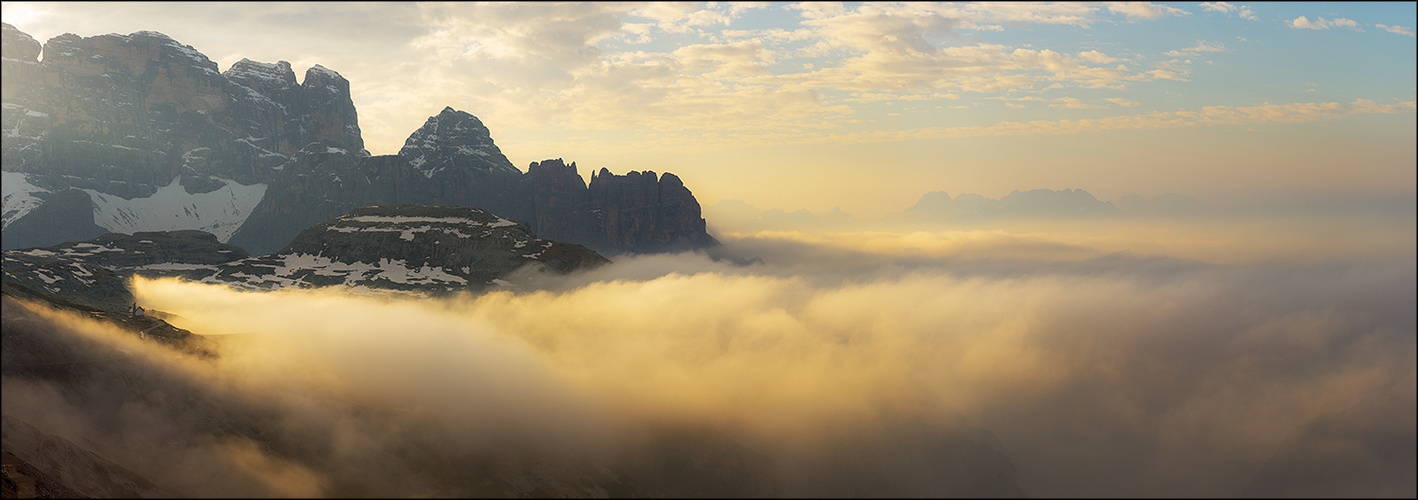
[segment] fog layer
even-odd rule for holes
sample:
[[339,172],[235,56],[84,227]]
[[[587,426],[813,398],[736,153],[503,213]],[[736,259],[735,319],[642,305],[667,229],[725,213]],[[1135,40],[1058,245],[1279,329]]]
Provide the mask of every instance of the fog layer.
[[[746,267],[694,253],[627,258],[594,272],[567,277],[523,276],[521,288],[439,299],[358,296],[330,290],[251,293],[168,280],[134,282],[141,304],[178,315],[173,323],[198,333],[224,335],[222,356],[213,363],[152,357],[164,378],[201,387],[254,414],[255,439],[209,437],[189,453],[213,459],[187,461],[192,478],[234,467],[270,486],[258,494],[434,494],[451,492],[424,461],[391,457],[485,456],[487,450],[556,450],[575,462],[621,463],[647,427],[712,428],[763,461],[777,486],[754,493],[831,494],[828,455],[868,456],[886,492],[926,495],[965,491],[924,479],[948,475],[918,455],[951,446],[982,446],[979,456],[999,457],[1008,479],[1029,496],[1229,495],[1285,493],[1286,478],[1304,478],[1321,492],[1412,495],[1415,459],[1415,258],[1409,256],[1229,265],[1127,254],[1068,260],[1005,252],[994,258],[900,254],[788,239],[727,238],[724,251],[762,259]],[[100,425],[79,406],[37,383],[6,380],[6,414],[21,396],[64,418],[28,416],[27,422],[57,435],[108,442],[187,418],[160,399],[120,406],[135,419]],[[170,488],[211,494],[200,481],[167,479]],[[371,487],[369,475],[401,478]],[[1007,495],[1008,489],[969,491]]]

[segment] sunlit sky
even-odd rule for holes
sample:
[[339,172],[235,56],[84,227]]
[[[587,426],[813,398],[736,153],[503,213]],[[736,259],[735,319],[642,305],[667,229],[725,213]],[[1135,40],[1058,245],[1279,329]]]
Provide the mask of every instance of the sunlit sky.
[[866,218],[903,210],[929,190],[1002,197],[1013,190],[1081,188],[1106,201],[1130,194],[1180,193],[1213,203],[1329,197],[1411,197],[1415,190],[1415,3],[1067,3],[1059,4],[831,3],[506,3],[478,4],[342,3],[3,3],[3,19],[42,42],[67,31],[84,36],[154,29],[194,47],[226,69],[240,59],[292,62],[298,76],[317,62],[349,78],[367,148],[374,154],[393,154],[423,121],[447,105],[472,113],[487,123],[497,143],[518,168],[550,157],[576,161],[587,178],[591,169],[672,171],[681,177],[705,206],[735,198],[765,208],[825,212],[835,207]]

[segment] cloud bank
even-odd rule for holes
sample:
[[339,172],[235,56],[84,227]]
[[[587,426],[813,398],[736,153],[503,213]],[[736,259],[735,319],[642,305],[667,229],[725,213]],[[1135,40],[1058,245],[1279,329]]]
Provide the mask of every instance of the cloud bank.
[[[710,429],[684,446],[741,458],[731,494],[1006,494],[1004,485],[971,490],[941,477],[989,462],[1025,495],[1273,495],[1285,477],[1304,477],[1340,493],[1413,492],[1412,475],[1357,481],[1339,462],[1401,468],[1412,464],[1415,379],[1414,258],[1352,259],[1318,264],[1264,263],[1234,266],[1121,254],[1086,260],[872,257],[823,244],[758,241],[762,264],[736,266],[695,254],[645,256],[527,290],[419,301],[308,291],[253,293],[168,281],[135,282],[142,303],[178,315],[177,324],[199,332],[228,333],[218,361],[177,360],[77,320],[49,317],[104,343],[136,353],[147,374],[121,383],[95,376],[88,391],[55,388],[63,385],[6,376],[5,414],[76,443],[102,443],[108,455],[172,490],[190,494],[327,495],[502,494],[527,484],[588,495],[612,486],[588,464],[608,464],[649,486],[671,474],[634,463],[669,445],[644,436],[647,428]],[[1348,451],[1320,463],[1292,459],[1327,441]],[[137,401],[97,396],[114,384],[142,387]],[[528,462],[558,471],[531,480],[514,465]]]

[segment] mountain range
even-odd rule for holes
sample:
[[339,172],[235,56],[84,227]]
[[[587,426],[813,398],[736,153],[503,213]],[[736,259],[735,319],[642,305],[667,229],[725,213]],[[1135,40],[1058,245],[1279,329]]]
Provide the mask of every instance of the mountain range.
[[42,44],[9,24],[3,24],[4,248],[14,249],[85,240],[110,232],[203,230],[258,256],[281,250],[303,229],[363,206],[383,204],[469,206],[528,223],[531,230],[544,237],[580,244],[608,254],[656,252],[701,248],[718,244],[706,231],[697,200],[677,176],[646,171],[615,175],[604,167],[584,182],[574,164],[552,159],[531,164],[527,172],[517,169],[495,144],[487,127],[473,115],[446,107],[411,134],[399,154],[374,156],[365,150],[348,80],[317,63],[298,80],[289,62],[266,63],[242,59],[223,72],[200,51],[153,31],[83,37],[65,33]]

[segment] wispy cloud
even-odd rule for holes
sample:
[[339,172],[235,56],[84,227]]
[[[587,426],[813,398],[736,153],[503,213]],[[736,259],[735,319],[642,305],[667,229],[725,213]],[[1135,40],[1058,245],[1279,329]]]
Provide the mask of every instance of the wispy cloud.
[[[1365,99],[1357,99],[1349,103],[1323,102],[1234,107],[1230,106],[1207,106],[1195,111],[1161,111],[1087,119],[1036,120],[1024,122],[1009,121],[979,126],[933,127],[893,131],[833,132],[826,130],[731,132],[709,135],[694,133],[662,134],[652,141],[643,140],[606,147],[605,152],[689,150],[704,151],[775,145],[884,143],[911,140],[998,136],[1063,135],[1115,130],[1147,130],[1213,126],[1305,123],[1356,115],[1413,113],[1418,106],[1415,101],[1381,104]],[[1023,98],[1001,98],[1009,108],[1023,109],[1029,106],[1010,101],[1042,101],[1042,98],[1027,97]],[[540,147],[552,149],[572,147],[570,143],[546,142]],[[1127,107],[1126,99],[1114,98],[1107,101]],[[1063,98],[1054,107],[1068,108],[1069,98]]]
[[1210,42],[1203,40],[1199,40],[1195,46],[1183,49],[1169,51],[1163,54],[1173,57],[1193,56],[1200,53],[1209,52],[1229,52],[1222,42]]
[[1070,134],[1108,130],[1129,130],[1247,124],[1304,123],[1354,115],[1412,113],[1415,109],[1415,101],[1392,104],[1381,104],[1365,99],[1358,99],[1348,104],[1332,102],[1250,106],[1246,107],[1218,106],[1206,106],[1197,111],[1157,112],[1092,119],[1068,120],[1043,120],[1027,122],[1003,122],[992,126],[931,128],[901,133],[860,135],[855,137],[864,139],[869,137],[880,140],[895,136],[899,140],[930,137],[939,138],[1001,135]]
[[1237,7],[1227,2],[1203,2],[1199,4],[1203,9],[1205,11],[1212,11],[1224,13],[1227,13],[1237,9]]
[[1062,97],[1054,100],[1053,104],[1047,105],[1052,108],[1077,109],[1101,109],[1103,106],[1088,104],[1079,99],[1071,97]]
[[1327,20],[1322,17],[1318,17],[1314,22],[1310,21],[1307,17],[1302,15],[1293,20],[1289,23],[1293,28],[1302,29],[1325,30],[1336,27],[1347,27],[1358,31],[1362,31],[1357,22],[1346,18],[1336,18],[1331,20]]
[[1166,16],[1184,16],[1191,15],[1191,13],[1178,8],[1146,2],[1105,2],[1106,7],[1112,12],[1125,15],[1130,20],[1154,20]]
[[[414,96],[361,108],[363,112],[417,114],[412,103],[447,94],[464,96],[453,106],[469,109],[490,121],[561,129],[682,131],[712,123],[718,131],[838,128],[856,112],[849,104],[887,99],[909,101],[958,98],[966,94],[1064,87],[1121,89],[1136,82],[1183,78],[1185,72],[1132,69],[1104,51],[1090,50],[1071,55],[1048,48],[1030,48],[988,43],[953,43],[957,31],[1012,23],[1086,26],[1107,20],[1109,12],[1142,21],[1171,13],[1171,8],[1146,3],[1106,7],[1082,4],[867,4],[852,6],[813,3],[784,6],[803,18],[795,28],[721,30],[736,17],[754,10],[756,6],[631,4],[540,5],[520,4],[429,5],[420,7],[432,29],[411,44],[431,57],[416,69],[424,85]],[[686,43],[672,49],[615,51],[603,48],[603,42],[616,40],[638,46],[668,35],[697,37],[705,43]],[[825,97],[845,90],[849,97]]]
[[1198,4],[1206,11],[1225,13],[1236,12],[1237,17],[1249,20],[1258,20],[1258,18],[1249,7],[1244,5],[1238,6],[1225,2],[1203,2]]
[[1117,61],[1117,59],[1096,50],[1089,50],[1089,51],[1077,53],[1077,57],[1081,60],[1095,64],[1109,64]]
[[1415,33],[1412,28],[1403,26],[1390,26],[1382,24],[1375,24],[1376,27],[1392,33],[1414,37]]

